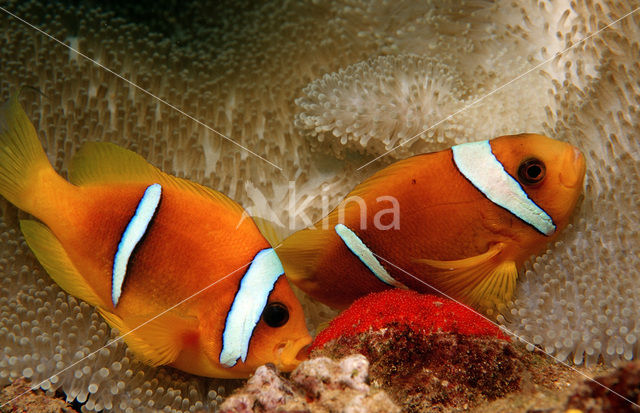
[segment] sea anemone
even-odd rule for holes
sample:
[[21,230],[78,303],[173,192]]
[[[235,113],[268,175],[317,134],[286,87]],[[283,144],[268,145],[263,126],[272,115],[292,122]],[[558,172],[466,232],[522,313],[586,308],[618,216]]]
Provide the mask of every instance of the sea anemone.
[[[355,169],[401,142],[421,127],[439,123],[430,105],[439,104],[445,120],[382,159],[386,162],[421,151],[444,148],[458,142],[526,131],[539,131],[581,147],[588,159],[587,191],[573,224],[547,252],[529,263],[504,323],[546,350],[576,362],[638,357],[639,351],[640,239],[638,205],[640,161],[638,141],[639,18],[637,12],[582,43],[577,42],[638,7],[637,1],[513,2],[478,1],[454,6],[445,1],[395,2],[360,0],[256,3],[248,0],[180,5],[167,0],[166,7],[117,8],[118,2],[104,4],[109,10],[60,2],[8,0],[2,7],[68,44],[281,168],[277,168],[62,46],[2,11],[2,64],[0,68],[0,93],[5,100],[19,85],[39,88],[45,96],[26,91],[21,99],[57,169],[65,173],[69,160],[83,142],[90,140],[110,141],[132,149],[164,170],[220,190],[251,209],[252,214],[268,216],[293,231],[318,219],[371,171]],[[17,230],[17,210],[2,202],[2,289],[0,336],[2,382],[26,374],[36,384],[114,337],[94,311],[61,292],[42,271]],[[148,369],[126,355],[122,342],[97,355],[86,372],[81,363],[60,374],[49,390],[62,389],[72,397],[87,395],[85,410],[112,403],[114,412],[137,408],[134,399],[180,411],[194,410],[197,401],[212,409],[221,383],[182,376],[167,369]],[[341,101],[364,89],[374,91],[361,117],[340,112],[354,107]],[[313,325],[329,314],[305,299],[309,320]],[[396,101],[406,113],[392,116],[379,110],[392,107]],[[551,61],[510,84],[506,83],[547,60]],[[362,122],[383,114],[380,124]],[[155,395],[146,384],[166,390]],[[421,113],[405,102],[421,103]],[[68,352],[56,357],[57,344]],[[100,379],[99,391],[89,386]],[[390,70],[402,72],[395,81]]]
[[[393,29],[385,32],[384,43],[395,46],[385,50],[386,56],[359,62],[310,82],[299,99],[296,123],[302,134],[317,142],[313,145],[341,155],[352,151],[370,154],[361,166],[384,155],[375,165],[420,152],[443,148],[460,142],[484,139],[511,132],[537,131],[580,147],[588,159],[585,196],[569,229],[543,254],[525,265],[515,298],[506,314],[496,318],[522,337],[564,360],[568,358],[578,364],[632,359],[639,356],[640,233],[638,209],[640,158],[638,103],[640,99],[640,67],[637,60],[640,44],[638,2],[555,2],[531,1],[524,3],[497,2],[490,5],[478,2],[454,12],[443,2],[430,2],[421,13],[415,4],[406,6],[414,12],[409,17],[399,3],[378,7],[370,2],[365,10],[377,10],[377,24]],[[423,112],[413,110],[412,102],[419,102]],[[447,108],[440,118],[432,116],[442,108]],[[447,69],[437,70],[434,61]],[[443,99],[445,89],[452,95]]]

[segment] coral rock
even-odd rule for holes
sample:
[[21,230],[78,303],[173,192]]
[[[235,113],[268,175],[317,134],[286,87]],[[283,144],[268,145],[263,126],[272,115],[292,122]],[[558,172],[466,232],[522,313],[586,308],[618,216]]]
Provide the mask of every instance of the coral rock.
[[369,364],[363,355],[353,355],[337,361],[322,357],[303,362],[291,374],[289,381],[278,374],[274,367],[269,365],[258,368],[253,377],[249,379],[245,387],[239,390],[227,399],[221,406],[221,413],[270,412],[274,411],[283,412],[380,412],[391,413],[400,411],[398,407],[392,402],[384,392],[372,390],[366,383]]
[[540,357],[509,341],[496,325],[464,306],[447,299],[400,290],[390,290],[362,298],[333,321],[328,328],[319,334],[313,345],[312,356],[323,355],[338,358],[355,353],[363,353],[371,363],[370,376],[371,384],[386,390],[396,402],[402,405],[404,411],[424,411],[431,408],[445,410],[472,407],[522,389],[522,380],[545,381],[540,372],[549,366]]
[[577,390],[569,399],[567,405],[568,411],[575,412],[603,413],[624,412],[640,412],[640,368],[640,362],[636,361],[625,365],[608,375],[596,378],[597,383],[592,381],[585,381],[579,386]]
[[75,413],[75,410],[62,400],[46,396],[43,391],[39,390],[32,391],[31,386],[26,380],[21,378],[12,383],[4,388],[0,394],[0,412],[5,413],[11,412],[38,413]]

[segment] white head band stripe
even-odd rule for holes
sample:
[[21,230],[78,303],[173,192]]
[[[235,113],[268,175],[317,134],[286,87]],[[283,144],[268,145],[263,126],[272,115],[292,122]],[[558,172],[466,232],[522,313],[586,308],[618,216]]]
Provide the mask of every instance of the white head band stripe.
[[156,212],[161,196],[162,189],[160,185],[156,183],[147,187],[139,203],[133,216],[124,231],[118,245],[113,264],[112,275],[112,302],[115,308],[120,298],[129,260],[135,248],[146,232],[149,224]]
[[372,252],[354,232],[346,226],[342,224],[338,224],[334,227],[336,232],[350,251],[382,282],[393,287],[402,288],[406,289],[407,287],[392,277],[376,258]]
[[227,316],[223,333],[222,349],[219,360],[222,365],[232,367],[236,364],[238,359],[245,361],[248,353],[249,343],[255,328],[258,323],[266,305],[269,296],[280,276],[284,274],[284,270],[278,257],[272,247],[258,252],[244,275]]
[[503,166],[492,152],[490,142],[486,141],[466,143],[452,147],[454,162],[460,172],[480,191],[495,204],[504,208],[545,235],[549,236],[555,232],[556,227],[551,217],[531,200],[517,181],[506,172]]

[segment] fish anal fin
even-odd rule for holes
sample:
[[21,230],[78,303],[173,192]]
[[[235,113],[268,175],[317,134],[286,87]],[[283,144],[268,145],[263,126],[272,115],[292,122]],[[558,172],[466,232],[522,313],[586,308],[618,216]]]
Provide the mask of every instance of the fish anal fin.
[[166,313],[158,316],[143,317],[139,316],[127,318],[126,322],[119,316],[102,308],[98,308],[99,313],[111,327],[117,329],[131,350],[140,360],[149,365],[154,366],[166,365],[175,361],[183,349],[185,334],[191,330],[196,331],[197,327],[197,319],[186,319],[170,313]]
[[33,220],[20,220],[20,227],[24,235],[26,241],[38,260],[53,280],[64,290],[70,294],[85,301],[94,306],[105,305],[102,301],[77,270],[71,261],[60,242],[47,226],[41,223]]
[[143,157],[129,150],[108,142],[86,142],[72,159],[69,168],[69,181],[76,185],[94,185],[112,183],[142,183],[147,184],[158,183],[165,187],[172,187],[187,191],[223,204],[228,208],[241,214],[245,211],[240,205],[223,194],[219,192],[196,183],[167,174],[146,161]]
[[518,275],[516,262],[508,260],[502,260],[497,256],[504,248],[504,244],[495,244],[485,253],[464,259],[448,261],[442,261],[426,259],[420,259],[415,261],[432,267],[435,276],[434,283],[447,293],[471,306],[479,308],[491,308],[500,307],[513,297]]

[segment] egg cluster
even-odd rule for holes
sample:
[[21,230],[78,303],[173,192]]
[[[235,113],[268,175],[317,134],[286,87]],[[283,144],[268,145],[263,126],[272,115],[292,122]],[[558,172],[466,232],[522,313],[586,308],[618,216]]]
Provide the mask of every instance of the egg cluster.
[[[403,144],[388,154],[385,159],[446,147],[460,142],[488,138],[502,134],[535,131],[569,142],[582,149],[587,159],[586,190],[572,225],[546,253],[527,264],[510,310],[498,319],[528,343],[537,344],[561,360],[592,364],[601,357],[608,363],[640,356],[638,287],[640,280],[640,232],[638,227],[640,190],[640,130],[638,108],[640,100],[640,66],[637,60],[640,43],[639,14],[626,15],[639,6],[638,2],[555,2],[533,1],[518,4],[502,2],[489,6],[478,3],[458,15],[441,2],[433,2],[424,10],[402,15],[406,20],[401,29],[390,30],[385,41],[396,46],[391,55],[360,62],[312,81],[302,92],[296,122],[302,133],[330,147],[338,156],[349,150],[370,154],[370,159]],[[392,29],[395,16],[384,20]]]
[[[565,359],[593,362],[601,355],[608,361],[639,356],[640,240],[638,208],[640,192],[639,62],[640,17],[635,13],[583,43],[576,43],[639,6],[638,1],[474,1],[462,7],[443,0],[390,2],[365,0],[268,2],[237,1],[202,3],[167,9],[159,15],[175,29],[153,34],[144,21],[133,22],[115,11],[56,2],[7,0],[2,6],[228,137],[230,141],[8,15],[1,14],[2,62],[0,66],[0,94],[4,100],[21,85],[37,87],[45,96],[25,89],[21,99],[56,169],[65,173],[70,158],[85,140],[110,141],[136,151],[161,169],[222,191],[248,208],[253,215],[265,216],[291,231],[319,218],[374,169],[355,172],[358,167],[424,129],[433,128],[384,158],[384,162],[466,141],[525,131],[538,132],[579,145],[587,157],[586,193],[572,225],[546,253],[528,264],[509,312],[501,320],[519,335]],[[212,410],[220,394],[221,381],[185,377],[166,369],[150,369],[133,360],[120,341],[61,373],[56,372],[116,338],[92,309],[61,292],[40,268],[19,235],[16,210],[2,201],[0,332],[0,383],[24,375],[36,382],[57,373],[44,387],[63,390],[71,397],[88,400],[85,411],[110,406],[115,413],[152,405],[176,411],[192,411],[201,405]],[[324,307],[303,300],[310,323],[316,324],[330,314]],[[278,166],[282,171],[238,147],[238,143]]]

